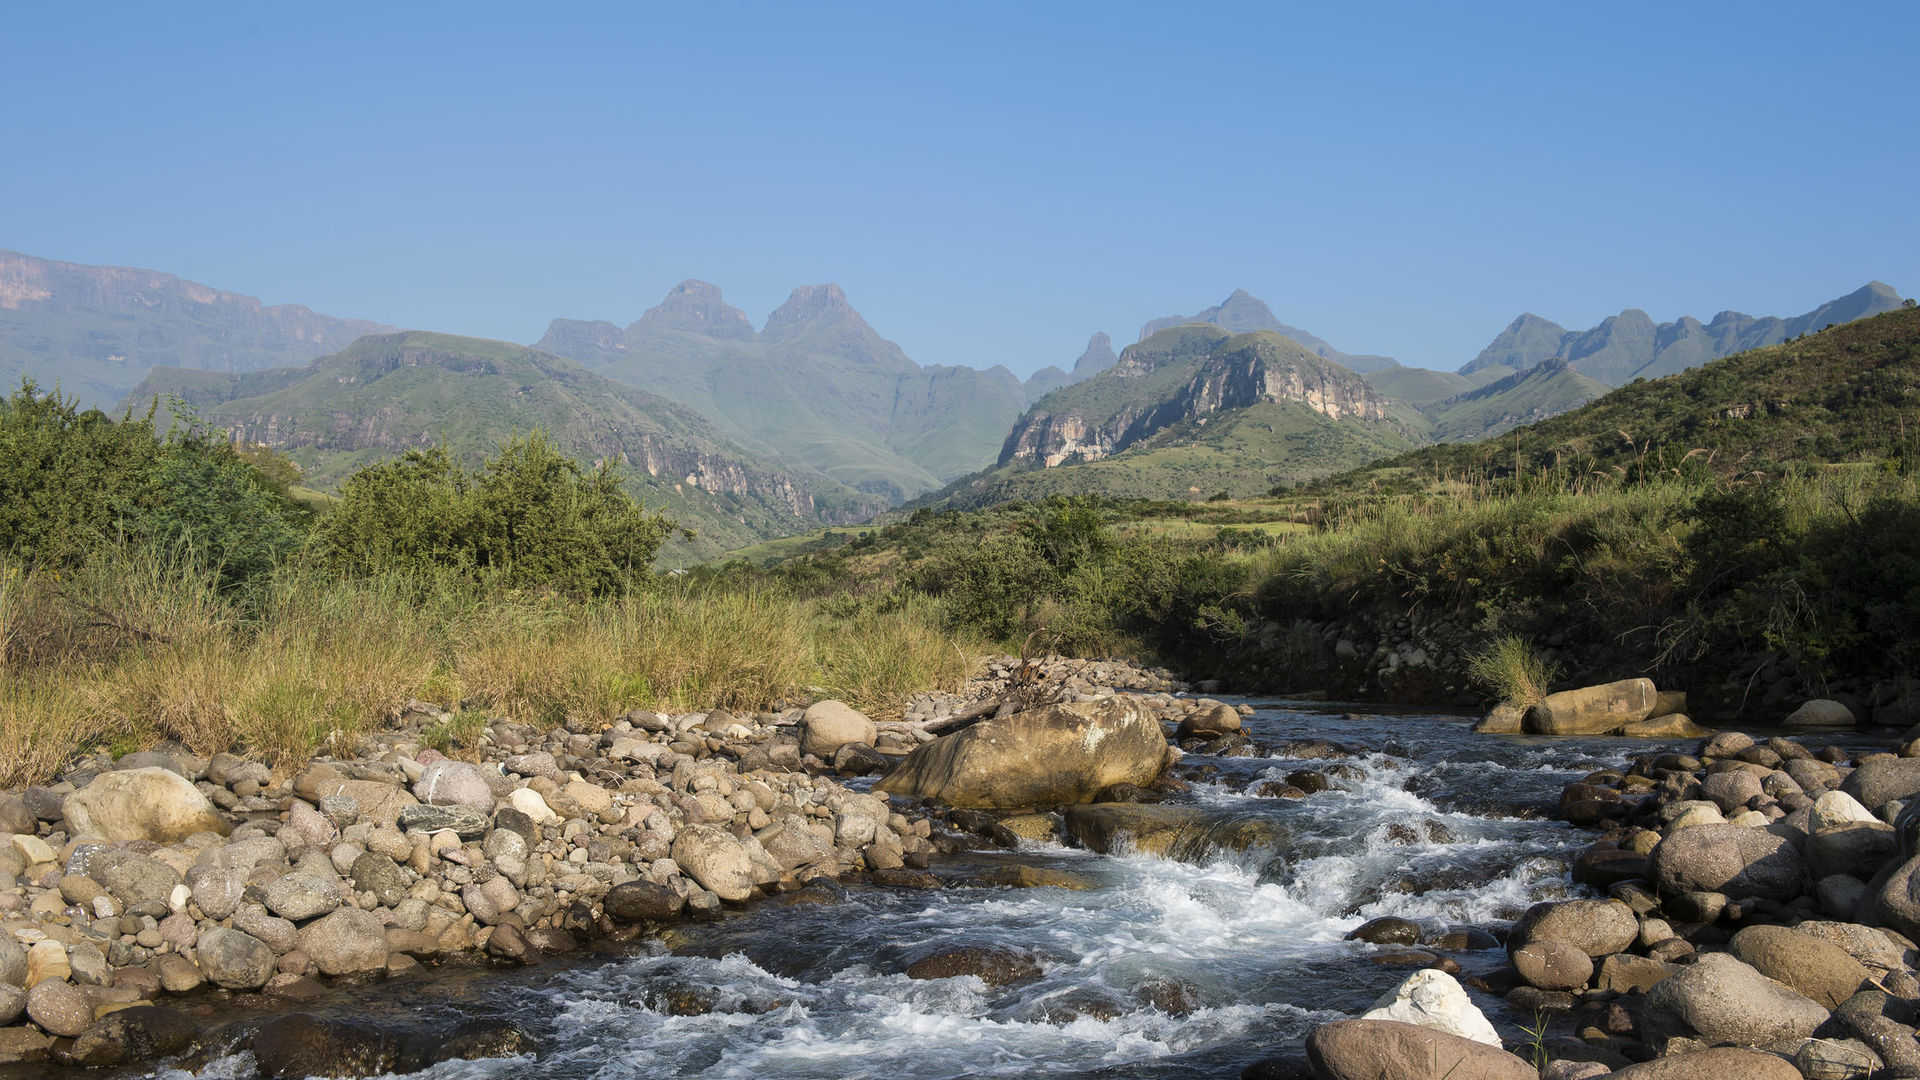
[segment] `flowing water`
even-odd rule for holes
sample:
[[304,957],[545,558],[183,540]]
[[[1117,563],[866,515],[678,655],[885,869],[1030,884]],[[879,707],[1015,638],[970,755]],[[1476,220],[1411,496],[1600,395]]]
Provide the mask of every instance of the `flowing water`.
[[[1271,746],[1295,739],[1332,739],[1366,751],[1319,760],[1188,757],[1187,764],[1217,767],[1190,795],[1221,819],[1220,834],[1253,817],[1288,839],[1278,849],[1231,851],[1190,843],[1180,859],[1098,855],[1043,843],[940,863],[948,875],[1017,862],[1071,871],[1095,885],[1087,889],[963,886],[928,892],[849,886],[830,904],[814,888],[757,904],[718,923],[682,927],[671,951],[657,942],[513,974],[477,973],[410,988],[378,987],[356,1010],[414,1024],[503,1015],[533,1032],[543,1048],[539,1057],[445,1062],[417,1075],[435,1078],[657,1078],[1058,1076],[1063,1077],[1235,1077],[1247,1062],[1295,1047],[1313,1025],[1361,1011],[1411,971],[1375,961],[1398,950],[1342,940],[1345,933],[1373,916],[1400,915],[1430,929],[1503,926],[1533,902],[1571,894],[1565,867],[1591,837],[1548,817],[1565,783],[1663,745],[1618,739],[1528,739],[1471,735],[1467,718],[1426,714],[1360,715],[1310,703],[1258,701],[1247,733]],[[958,944],[1022,946],[1042,958],[1042,978],[998,990],[970,977],[920,981],[900,973],[910,959],[932,947]],[[1300,767],[1348,774],[1331,790],[1300,800],[1256,798],[1249,791]],[[253,1075],[245,1052],[214,1059],[194,1076],[237,1080]],[[1502,950],[1450,952],[1468,975],[1502,966]],[[1476,992],[1475,999],[1513,1043],[1520,1034],[1501,1001]]]

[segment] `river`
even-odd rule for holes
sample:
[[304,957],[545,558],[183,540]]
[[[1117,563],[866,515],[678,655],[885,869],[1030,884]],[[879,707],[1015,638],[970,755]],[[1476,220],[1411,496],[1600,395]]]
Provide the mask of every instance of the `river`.
[[[1011,861],[1072,872],[1093,888],[967,886],[921,891],[852,886],[773,897],[712,924],[685,924],[662,941],[613,948],[533,969],[476,971],[361,990],[353,1011],[415,1025],[482,1016],[508,1017],[536,1035],[540,1057],[445,1062],[415,1076],[444,1080],[700,1078],[936,1078],[993,1075],[1124,1078],[1236,1077],[1250,1061],[1295,1048],[1313,1025],[1361,1011],[1411,972],[1376,960],[1400,950],[1342,940],[1348,931],[1374,916],[1399,915],[1434,933],[1458,927],[1501,928],[1535,901],[1572,895],[1566,867],[1591,836],[1550,817],[1564,784],[1666,744],[1620,739],[1535,739],[1471,735],[1468,718],[1415,712],[1380,716],[1317,703],[1246,699],[1255,709],[1246,733],[1269,746],[1296,739],[1331,739],[1365,751],[1331,759],[1188,757],[1186,765],[1217,768],[1186,797],[1227,819],[1264,817],[1290,838],[1282,850],[1188,851],[1184,859],[1095,854],[1051,844],[1024,844],[1020,851],[966,853],[935,865],[960,881]],[[946,944],[1016,945],[1041,957],[1041,978],[996,990],[971,977],[917,981],[900,973],[912,956]],[[1297,800],[1254,797],[1250,789],[1300,768],[1346,773],[1332,789]],[[243,1052],[216,1057],[195,1073],[162,1069],[165,1080],[243,1080],[254,1073]],[[1500,948],[1447,951],[1468,977],[1505,964]],[[1501,999],[1472,992],[1512,1047],[1524,1037]]]

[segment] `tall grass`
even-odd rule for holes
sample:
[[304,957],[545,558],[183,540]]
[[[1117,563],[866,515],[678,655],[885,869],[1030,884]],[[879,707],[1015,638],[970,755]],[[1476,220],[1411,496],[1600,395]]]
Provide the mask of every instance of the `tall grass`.
[[1467,659],[1467,672],[1502,702],[1523,708],[1538,704],[1546,698],[1553,680],[1558,676],[1558,668],[1543,659],[1529,640],[1519,635],[1508,634],[1497,637],[1484,648],[1470,654]]
[[769,587],[657,589],[605,600],[577,600],[394,577],[352,580],[287,567],[244,595],[220,591],[217,575],[135,550],[103,554],[65,576],[33,574],[0,560],[0,787],[46,779],[77,754],[99,747],[119,752],[171,738],[202,754],[241,748],[288,766],[318,751],[349,751],[360,734],[395,723],[412,698],[546,727],[571,722],[606,724],[632,708],[762,710],[828,693],[887,716],[914,690],[958,686],[972,662],[973,643],[941,630],[937,604],[922,599],[893,612],[831,617],[818,604]]

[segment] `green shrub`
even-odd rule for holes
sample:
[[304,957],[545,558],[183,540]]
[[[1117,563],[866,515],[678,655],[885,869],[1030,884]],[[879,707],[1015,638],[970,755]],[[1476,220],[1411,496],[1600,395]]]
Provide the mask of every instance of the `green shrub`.
[[393,572],[435,579],[484,581],[514,588],[546,588],[574,595],[607,595],[626,589],[648,573],[655,553],[675,526],[624,493],[612,464],[588,471],[556,449],[541,432],[507,439],[496,456],[471,475],[454,463],[443,447],[412,451],[396,460],[360,470],[344,483],[341,500],[315,532],[314,551],[323,564],[341,572],[363,576]]

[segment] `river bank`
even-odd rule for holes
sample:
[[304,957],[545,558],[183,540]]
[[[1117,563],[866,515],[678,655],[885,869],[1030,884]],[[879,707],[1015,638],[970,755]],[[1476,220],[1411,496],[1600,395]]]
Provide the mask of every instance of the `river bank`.
[[[530,1067],[560,1077],[703,1075],[926,1076],[1043,1068],[1056,1076],[1311,1076],[1303,1054],[1421,971],[1454,979],[1512,1056],[1531,1057],[1530,1039],[1564,1067],[1622,1068],[1664,1050],[1728,1076],[1722,1054],[1698,1052],[1730,1032],[1646,1028],[1647,979],[1750,963],[1735,938],[1768,927],[1859,955],[1881,995],[1907,988],[1911,942],[1829,908],[1871,886],[1799,875],[1794,895],[1747,896],[1727,880],[1665,887],[1652,851],[1678,831],[1704,825],[1809,846],[1816,802],[1918,759],[1882,755],[1872,735],[1837,730],[1800,741],[1544,739],[1473,736],[1466,717],[1255,700],[1219,705],[1153,688],[1162,676],[1118,666],[1001,661],[966,695],[915,700],[870,740],[895,750],[961,723],[987,701],[1091,698],[1130,680],[1186,753],[1161,792],[1034,815],[950,811],[895,797],[863,845],[840,842],[873,801],[863,765],[865,753],[845,748],[765,779],[808,734],[803,715],[733,718],[760,739],[740,738],[723,719],[545,736],[544,750],[513,733],[476,753],[514,778],[480,838],[454,843],[413,809],[430,859],[407,891],[436,891],[420,931],[383,924],[386,964],[328,976],[307,932],[350,906],[396,922],[421,910],[346,893],[338,910],[304,919],[258,989],[201,988],[129,1001],[143,974],[200,966],[200,951],[72,916],[66,877],[15,886],[19,896],[58,896],[69,916],[35,921],[68,956],[69,977],[106,1028],[46,1041],[44,1057],[4,1075],[43,1075],[50,1062],[117,1045],[165,1061],[136,1071],[170,1078],[347,1073],[411,1072],[452,1055],[429,1076],[507,1077]],[[757,767],[744,785],[760,781],[830,854],[727,900],[673,849],[701,798]],[[258,843],[256,824],[292,856],[253,863],[240,901],[253,927],[293,894],[279,883],[330,864],[344,889],[379,824],[300,849],[294,826],[328,814],[313,768],[288,779],[285,810],[245,810],[245,777],[225,770],[233,814],[260,814],[211,851]],[[620,814],[566,816],[530,853],[548,876],[514,885],[513,841],[493,839],[531,797],[570,815],[587,794],[572,783],[601,787]],[[1864,1012],[1826,1004],[1812,1029],[1765,1040],[1780,1064],[1819,1041],[1855,1055]],[[1863,807],[1834,847],[1859,861],[1900,858]],[[412,791],[438,763],[399,732],[381,756],[399,772],[388,788]],[[214,933],[193,893],[214,874],[187,864],[187,906],[169,929]],[[676,826],[666,852],[679,878],[641,855],[654,811]],[[1609,929],[1583,965],[1565,953],[1567,926],[1584,935],[1595,922]],[[486,886],[502,877],[521,892],[521,905],[489,913]],[[126,961],[98,984],[88,947],[113,952]],[[560,773],[517,772],[507,762],[545,752]],[[744,832],[771,855],[783,848],[737,806]],[[161,864],[183,846],[120,845]],[[517,938],[532,947],[512,962],[494,946]],[[663,791],[634,790],[646,764]],[[413,947],[438,923],[437,950]],[[87,932],[120,930],[103,947]]]

